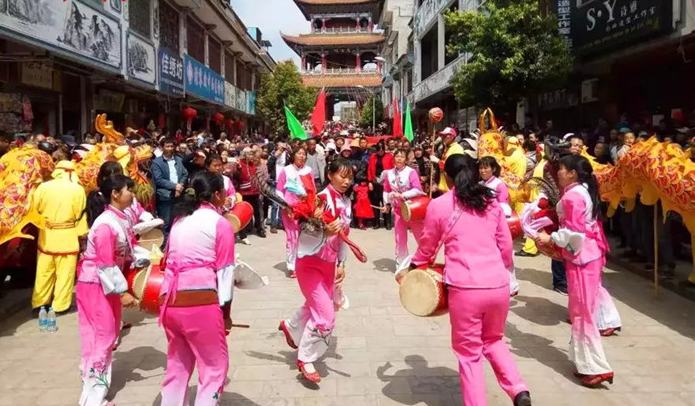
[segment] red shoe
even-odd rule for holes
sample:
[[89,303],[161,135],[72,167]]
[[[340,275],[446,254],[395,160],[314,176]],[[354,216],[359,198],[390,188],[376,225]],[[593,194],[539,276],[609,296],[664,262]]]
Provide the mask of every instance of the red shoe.
[[606,381],[612,384],[614,379],[614,375],[613,371],[608,373],[595,375],[586,375],[580,378],[583,385],[587,387],[593,388],[598,386]]
[[126,330],[132,328],[132,324],[131,323],[123,322],[122,325],[121,331]]
[[293,349],[298,349],[298,347],[293,340],[285,324],[285,320],[282,320],[279,325],[278,330],[283,332],[284,333],[287,344]]
[[518,289],[517,291],[512,292],[510,295],[511,298],[512,296],[512,298],[518,295],[519,293]]
[[296,272],[294,271],[290,271],[289,276],[289,278],[296,279],[297,275],[296,277]]
[[314,383],[319,383],[321,380],[321,378],[318,372],[319,371],[312,372],[314,373],[308,373],[304,368],[304,362],[297,360],[297,365],[304,378]]
[[618,328],[609,328],[602,330],[600,330],[600,335],[604,337],[609,337],[615,334],[615,332],[620,331],[621,331],[621,327],[616,327]]

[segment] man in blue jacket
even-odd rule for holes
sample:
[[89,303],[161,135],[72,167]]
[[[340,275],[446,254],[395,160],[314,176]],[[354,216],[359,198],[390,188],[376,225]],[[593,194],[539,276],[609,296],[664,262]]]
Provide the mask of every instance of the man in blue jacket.
[[161,143],[163,154],[153,160],[152,167],[153,178],[155,183],[156,195],[156,207],[158,216],[164,220],[164,236],[166,241],[171,225],[172,220],[170,215],[174,200],[182,194],[188,177],[188,173],[184,166],[181,158],[175,155],[175,141],[171,138],[165,138]]

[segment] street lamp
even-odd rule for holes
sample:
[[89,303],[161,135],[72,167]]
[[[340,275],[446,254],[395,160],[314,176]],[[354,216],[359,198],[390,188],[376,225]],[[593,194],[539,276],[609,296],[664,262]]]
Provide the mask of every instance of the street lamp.
[[[368,92],[372,95],[373,103],[372,113],[373,123],[372,129],[376,134],[375,123],[375,101],[376,99],[375,92],[366,87],[362,85],[358,85],[355,87],[362,89],[363,89]],[[381,57],[376,57],[379,58]]]

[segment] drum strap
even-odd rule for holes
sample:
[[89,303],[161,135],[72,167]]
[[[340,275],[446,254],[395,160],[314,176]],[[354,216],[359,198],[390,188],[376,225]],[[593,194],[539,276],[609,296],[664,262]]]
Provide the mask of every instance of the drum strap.
[[438,253],[444,244],[454,226],[458,221],[463,212],[463,210],[459,202],[457,201],[455,196],[453,197],[455,205],[454,211],[451,214],[447,222],[444,233],[439,241],[437,246],[430,261],[432,263],[434,263],[438,254]]

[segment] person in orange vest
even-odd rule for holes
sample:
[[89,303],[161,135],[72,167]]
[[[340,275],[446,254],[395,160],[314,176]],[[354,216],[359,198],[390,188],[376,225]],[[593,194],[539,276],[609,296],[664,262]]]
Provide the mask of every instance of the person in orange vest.
[[437,190],[443,193],[449,192],[449,188],[446,181],[444,173],[444,166],[447,158],[453,155],[465,153],[463,147],[455,141],[457,135],[456,130],[450,127],[447,127],[438,134],[443,138],[445,148],[444,153],[441,159],[438,158],[434,155],[430,156],[431,161],[439,165],[440,175],[437,186]]

